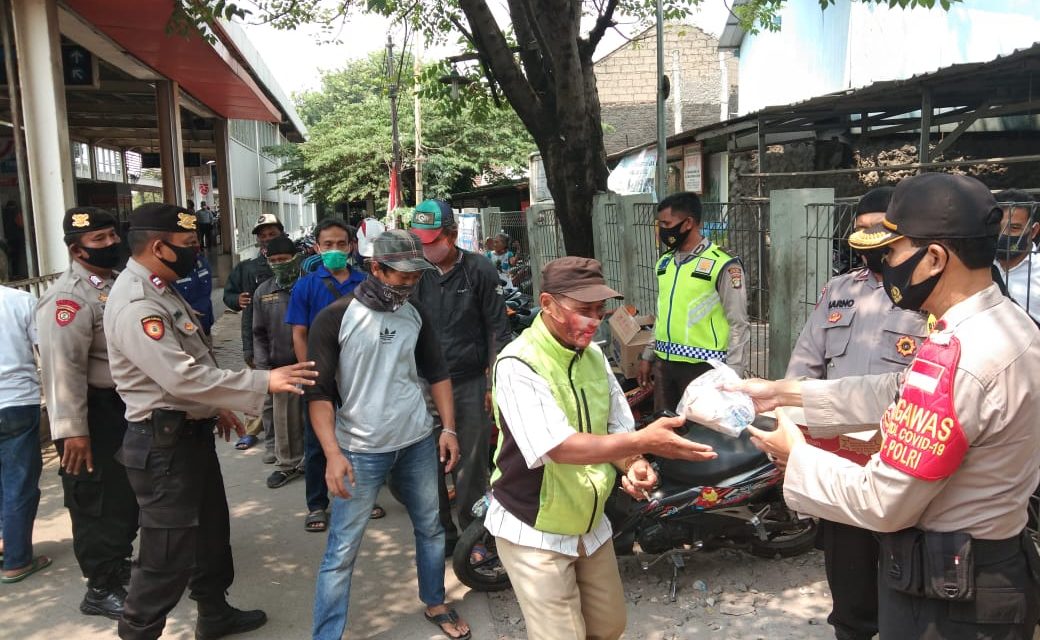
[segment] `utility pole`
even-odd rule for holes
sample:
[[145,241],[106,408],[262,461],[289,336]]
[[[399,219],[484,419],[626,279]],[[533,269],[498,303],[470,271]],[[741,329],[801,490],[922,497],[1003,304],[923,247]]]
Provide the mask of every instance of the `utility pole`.
[[664,38],[665,38],[662,0],[656,0],[656,56],[657,78],[656,115],[657,125],[656,174],[656,196],[659,201],[667,195],[667,161],[666,140],[665,101],[667,97],[665,92],[664,53]]
[[392,38],[388,32],[387,41],[387,65],[392,131],[392,163],[388,209],[401,205],[400,194],[400,185],[401,149],[399,138],[397,97],[398,99],[398,87],[396,83]]
[[415,172],[415,201],[417,205],[424,200],[423,176],[422,135],[421,105],[419,92],[420,86],[421,64],[421,56],[423,48],[422,32],[416,29],[416,41],[414,51],[414,108],[415,152],[414,164]]

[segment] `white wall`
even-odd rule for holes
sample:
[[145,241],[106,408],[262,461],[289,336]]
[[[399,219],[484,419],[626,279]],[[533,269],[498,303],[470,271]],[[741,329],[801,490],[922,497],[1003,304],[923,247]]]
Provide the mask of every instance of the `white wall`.
[[740,49],[739,66],[740,90],[739,106],[741,114],[755,112],[767,106],[790,104],[828,93],[865,86],[878,81],[906,78],[958,63],[987,61],[1031,45],[1040,40],[1040,3],[1035,0],[971,0],[955,5],[948,13],[939,9],[894,9],[869,3],[837,0],[836,4],[823,11],[816,2],[788,2],[780,9],[781,31],[745,35]]

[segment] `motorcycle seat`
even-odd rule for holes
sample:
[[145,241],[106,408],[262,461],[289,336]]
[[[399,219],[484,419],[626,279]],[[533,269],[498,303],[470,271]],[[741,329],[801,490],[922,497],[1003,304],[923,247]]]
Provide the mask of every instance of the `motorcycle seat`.
[[[754,469],[768,463],[768,458],[751,443],[749,433],[745,430],[738,439],[712,430],[698,424],[688,421],[686,426],[690,429],[683,437],[688,440],[709,445],[718,453],[718,457],[709,461],[696,462],[658,458],[657,462],[659,467],[662,484],[674,489],[716,485],[734,476]],[[776,420],[759,415],[752,424],[760,429],[773,430]]]

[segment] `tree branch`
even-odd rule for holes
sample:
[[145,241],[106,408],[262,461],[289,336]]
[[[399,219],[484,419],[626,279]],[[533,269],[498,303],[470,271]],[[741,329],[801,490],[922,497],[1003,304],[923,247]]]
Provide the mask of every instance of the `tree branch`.
[[547,96],[552,89],[550,76],[551,70],[547,71],[543,57],[543,50],[534,33],[529,17],[530,4],[521,0],[508,0],[508,4],[519,47],[519,54],[529,81],[538,95]]
[[598,18],[593,28],[583,43],[583,47],[588,47],[590,56],[593,53],[604,35],[607,29],[615,25],[613,17],[614,12],[618,4],[618,0],[608,0],[606,8]]

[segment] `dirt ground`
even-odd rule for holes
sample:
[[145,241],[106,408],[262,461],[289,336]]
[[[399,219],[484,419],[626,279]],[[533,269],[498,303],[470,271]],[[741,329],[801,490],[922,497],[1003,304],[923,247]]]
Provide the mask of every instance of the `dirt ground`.
[[[636,556],[621,557],[619,562],[628,610],[627,640],[675,640],[706,637],[755,640],[814,639],[834,638],[826,620],[832,601],[824,573],[822,552],[814,551],[789,559],[763,559],[738,551],[723,549],[709,552],[693,552],[686,557],[685,568],[680,571],[676,602],[670,602],[668,589],[673,566],[666,559],[644,570]],[[527,636],[524,622],[512,591],[490,594],[491,612],[498,640],[521,640]]]

